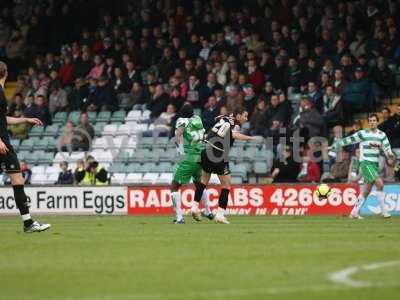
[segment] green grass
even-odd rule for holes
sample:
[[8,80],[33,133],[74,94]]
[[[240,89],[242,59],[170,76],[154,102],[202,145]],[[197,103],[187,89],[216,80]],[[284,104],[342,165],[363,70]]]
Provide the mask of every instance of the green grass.
[[400,218],[385,220],[378,218],[369,218],[362,220],[328,217],[231,217],[232,225],[218,225],[205,221],[195,225],[189,220],[185,226],[171,225],[170,218],[158,217],[52,217],[46,216],[39,219],[53,224],[51,231],[32,235],[22,234],[18,217],[0,217],[0,299],[59,300],[112,300],[211,299],[215,300],[282,299],[398,299],[400,290],[400,265],[355,274],[352,278],[370,283],[368,287],[353,288],[329,281],[329,274],[348,267],[378,262],[400,260]]

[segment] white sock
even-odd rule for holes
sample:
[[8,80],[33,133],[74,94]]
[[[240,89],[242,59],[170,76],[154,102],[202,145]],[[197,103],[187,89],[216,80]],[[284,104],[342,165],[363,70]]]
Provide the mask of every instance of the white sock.
[[29,213],[27,214],[21,215],[23,221],[27,221],[31,219],[31,215]]
[[376,191],[376,195],[381,209],[381,213],[383,214],[387,214],[388,212],[385,206],[385,201],[384,203],[385,197],[385,192],[381,191]]
[[363,205],[365,201],[365,199],[361,193],[360,196],[359,196],[355,205],[351,212],[351,215],[356,216],[360,215],[359,214],[359,212]]
[[207,215],[211,213],[209,205],[209,194],[207,190],[205,189],[203,192],[202,198],[201,199],[203,202],[205,209],[204,213]]
[[193,212],[197,212],[199,208],[199,203],[193,200],[192,203],[191,211]]
[[183,218],[183,216],[181,206],[181,201],[180,192],[178,191],[176,192],[172,192],[171,195],[173,203],[175,208],[176,216],[176,220],[179,221]]
[[224,217],[225,215],[225,209],[224,209],[220,207],[219,206],[217,212],[217,216],[219,216]]

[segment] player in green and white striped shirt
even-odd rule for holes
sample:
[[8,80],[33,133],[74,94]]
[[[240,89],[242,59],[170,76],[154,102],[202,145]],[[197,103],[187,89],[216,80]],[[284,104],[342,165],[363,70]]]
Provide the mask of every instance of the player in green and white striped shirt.
[[338,146],[347,146],[347,145],[359,143],[360,153],[360,167],[361,173],[364,179],[364,190],[360,195],[349,217],[359,219],[363,218],[358,214],[361,208],[372,189],[373,185],[375,185],[377,190],[376,194],[381,208],[382,214],[385,218],[389,218],[390,216],[384,204],[385,194],[383,191],[384,184],[379,175],[379,167],[378,165],[381,152],[390,160],[395,162],[395,157],[393,153],[389,142],[385,133],[377,128],[378,124],[378,118],[376,114],[373,114],[369,116],[368,120],[370,128],[365,130],[361,130],[348,137],[342,139],[338,144]]

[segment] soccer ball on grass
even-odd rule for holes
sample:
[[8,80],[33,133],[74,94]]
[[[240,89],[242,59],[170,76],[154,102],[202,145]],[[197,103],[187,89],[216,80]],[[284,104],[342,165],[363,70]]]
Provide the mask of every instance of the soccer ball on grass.
[[330,187],[326,184],[321,184],[317,187],[316,191],[316,195],[320,198],[328,198],[331,194],[332,192]]

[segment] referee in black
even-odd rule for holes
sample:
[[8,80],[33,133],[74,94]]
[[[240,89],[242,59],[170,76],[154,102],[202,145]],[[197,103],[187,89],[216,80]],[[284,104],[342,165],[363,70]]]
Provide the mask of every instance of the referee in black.
[[19,162],[16,154],[10,142],[7,130],[7,125],[26,123],[34,125],[42,125],[42,122],[36,118],[16,118],[7,116],[7,103],[4,91],[5,82],[8,74],[7,70],[7,66],[4,62],[0,61],[0,166],[10,177],[14,193],[15,200],[24,224],[24,232],[29,233],[45,231],[52,226],[49,224],[42,224],[32,219],[29,212],[29,208],[26,195],[24,191],[24,179],[21,172]]

